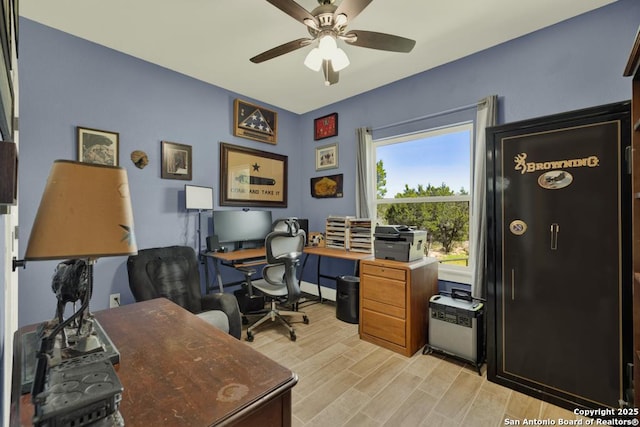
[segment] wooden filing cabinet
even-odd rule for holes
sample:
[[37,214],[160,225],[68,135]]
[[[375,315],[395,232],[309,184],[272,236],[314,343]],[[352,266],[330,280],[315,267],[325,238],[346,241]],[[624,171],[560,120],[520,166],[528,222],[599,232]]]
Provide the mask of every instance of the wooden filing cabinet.
[[438,293],[438,263],[436,259],[424,257],[423,259],[408,263],[380,259],[362,260],[360,266],[360,338],[407,356],[411,356],[425,345],[428,323],[428,301],[431,296]]

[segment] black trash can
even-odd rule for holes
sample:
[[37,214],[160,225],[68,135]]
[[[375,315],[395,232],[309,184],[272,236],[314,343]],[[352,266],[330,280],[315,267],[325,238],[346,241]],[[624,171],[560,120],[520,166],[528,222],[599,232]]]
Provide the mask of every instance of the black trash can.
[[359,320],[359,277],[351,276],[340,276],[337,278],[336,297],[336,318],[345,322],[358,324]]

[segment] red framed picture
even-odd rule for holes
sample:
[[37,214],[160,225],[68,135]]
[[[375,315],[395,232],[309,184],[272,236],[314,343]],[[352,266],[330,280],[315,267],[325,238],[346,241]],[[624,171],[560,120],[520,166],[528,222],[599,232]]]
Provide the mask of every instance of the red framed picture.
[[314,120],[314,140],[318,140],[335,136],[338,134],[338,113],[331,113],[331,114],[318,118]]

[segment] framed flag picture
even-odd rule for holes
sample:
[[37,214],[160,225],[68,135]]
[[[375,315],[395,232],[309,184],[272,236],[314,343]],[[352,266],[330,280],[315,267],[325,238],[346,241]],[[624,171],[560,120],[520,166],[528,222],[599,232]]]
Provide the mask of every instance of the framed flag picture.
[[237,99],[234,102],[234,136],[255,140],[276,145],[277,141],[277,112]]

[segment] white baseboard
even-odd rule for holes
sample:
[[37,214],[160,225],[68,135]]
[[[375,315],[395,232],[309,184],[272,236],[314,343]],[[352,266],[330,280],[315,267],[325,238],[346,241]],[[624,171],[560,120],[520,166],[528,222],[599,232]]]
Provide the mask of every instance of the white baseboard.
[[[318,296],[318,288],[317,284],[304,281],[302,281],[300,287],[303,292],[313,295]],[[336,290],[331,288],[326,287],[321,285],[322,298],[332,301],[336,301]]]

